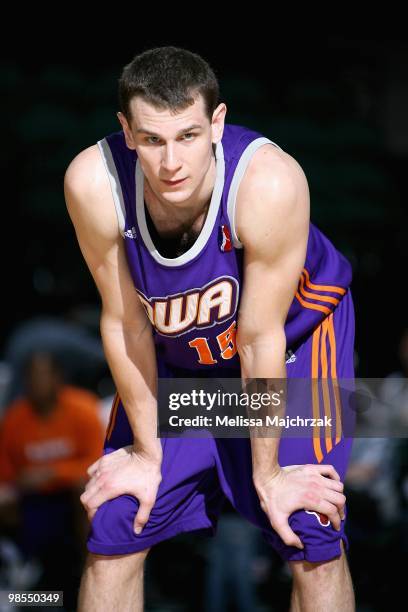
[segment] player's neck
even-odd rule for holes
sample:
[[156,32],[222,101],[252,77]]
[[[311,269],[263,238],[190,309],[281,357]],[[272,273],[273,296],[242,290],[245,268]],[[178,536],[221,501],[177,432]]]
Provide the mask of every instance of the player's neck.
[[213,154],[209,169],[198,189],[192,195],[190,199],[185,201],[181,206],[172,205],[169,202],[161,200],[153,191],[146,177],[144,181],[144,198],[149,211],[150,216],[158,229],[162,226],[184,226],[193,227],[201,224],[200,222],[204,220],[211,200],[216,178],[216,160]]

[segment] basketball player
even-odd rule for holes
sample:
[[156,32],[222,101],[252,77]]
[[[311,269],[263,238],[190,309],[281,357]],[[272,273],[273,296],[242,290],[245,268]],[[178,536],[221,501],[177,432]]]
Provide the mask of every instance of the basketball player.
[[[225,496],[239,513],[254,523],[292,569],[294,579],[291,606],[293,611],[354,610],[354,596],[346,555],[344,478],[350,451],[350,439],[344,436],[339,425],[306,438],[157,438],[157,376],[242,376],[242,380],[291,377],[329,379],[353,376],[354,313],[350,291],[351,271],[349,263],[309,220],[309,195],[306,177],[296,160],[265,136],[246,127],[225,123],[226,105],[219,102],[218,82],[211,68],[199,55],[177,47],[160,47],[139,53],[123,70],[119,84],[120,129],[79,153],[67,168],[64,185],[66,201],[80,247],[102,299],[100,328],[106,356],[117,389],[101,458],[88,469],[90,479],[81,498],[91,522],[87,559],[79,595],[79,611],[143,610],[143,564],[150,547],[178,533],[201,529],[213,531]],[[313,414],[335,414],[331,396],[319,403],[319,396],[313,398]]]

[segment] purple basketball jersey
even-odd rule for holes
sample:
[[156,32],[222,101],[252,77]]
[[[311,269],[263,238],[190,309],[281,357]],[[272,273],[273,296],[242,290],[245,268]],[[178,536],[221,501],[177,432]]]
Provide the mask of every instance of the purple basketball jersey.
[[[253,153],[265,143],[279,146],[259,133],[238,125],[226,124],[222,139],[216,146],[216,179],[206,219],[197,240],[186,252],[175,258],[164,258],[157,250],[148,231],[144,205],[144,177],[136,152],[127,148],[123,131],[112,133],[98,142],[111,184],[120,228],[124,239],[129,268],[137,291],[152,324],[158,360],[175,368],[206,371],[210,374],[216,369],[240,371],[235,339],[243,269],[243,249],[236,234],[234,220],[235,201],[240,182]],[[288,349],[294,348],[307,337],[323,318],[332,312],[345,294],[351,282],[351,267],[348,261],[314,225],[310,224],[306,259],[297,290],[287,316],[285,327]]]
[[[111,134],[98,142],[110,180],[120,228],[124,238],[127,258],[134,285],[151,321],[157,352],[158,376],[195,376],[240,376],[235,337],[243,269],[243,250],[235,231],[234,220],[235,201],[240,182],[251,157],[258,147],[268,143],[279,146],[260,134],[244,127],[226,124],[221,142],[216,145],[216,179],[205,223],[196,241],[185,253],[174,258],[163,257],[157,250],[149,233],[144,204],[144,178],[136,152],[127,148],[122,131]],[[285,560],[325,561],[341,555],[341,540],[348,546],[344,520],[339,531],[320,513],[300,509],[290,515],[288,522],[304,543],[304,550],[285,545],[273,528],[262,509],[252,481],[251,443],[249,439],[182,438],[160,438],[163,451],[162,480],[148,521],[141,534],[135,535],[132,524],[140,502],[133,496],[126,493],[105,501],[98,509],[92,521],[87,543],[89,552],[105,555],[126,554],[144,550],[179,533],[200,529],[214,531],[223,501],[226,496],[239,513],[261,529],[264,536]],[[320,371],[325,390],[329,379],[353,378],[354,310],[350,291],[351,265],[316,227],[310,224],[307,252],[303,270],[285,324],[287,347],[297,352],[287,359],[287,378],[318,378]],[[351,449],[351,438],[344,437],[340,406],[336,393],[316,393],[304,403],[311,416],[328,416],[334,419],[332,428],[320,427],[306,438],[284,437],[280,441],[278,463],[282,466],[312,463],[329,463],[334,465],[343,481]],[[104,455],[133,442],[133,435],[122,400],[116,392],[104,445]]]

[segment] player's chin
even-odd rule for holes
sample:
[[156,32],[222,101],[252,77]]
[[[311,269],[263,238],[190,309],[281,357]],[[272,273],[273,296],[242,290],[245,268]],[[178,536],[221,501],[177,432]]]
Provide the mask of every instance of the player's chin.
[[190,194],[186,192],[176,194],[163,193],[163,198],[167,203],[173,207],[182,209],[189,205],[187,203],[191,201]]
[[174,188],[166,188],[166,185],[162,191],[163,195],[170,200],[175,201],[180,200],[178,201],[183,201],[187,199],[192,194],[192,190],[190,188],[184,187],[181,184],[180,187]]

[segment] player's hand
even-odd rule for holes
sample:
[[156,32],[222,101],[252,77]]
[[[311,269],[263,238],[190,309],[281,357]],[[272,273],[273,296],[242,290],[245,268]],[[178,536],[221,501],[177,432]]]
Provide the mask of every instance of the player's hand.
[[112,452],[103,456],[88,468],[88,473],[91,477],[86,485],[85,490],[80,499],[87,512],[89,520],[93,518],[99,506],[106,501],[117,497],[123,494],[130,494],[137,498],[140,505],[134,521],[134,527],[135,533],[140,533],[147,522],[152,508],[155,502],[159,485],[162,479],[161,472],[161,461],[156,458],[152,458],[135,451],[134,446],[130,445]]
[[329,465],[321,465],[309,464],[280,467],[271,475],[265,474],[259,475],[254,474],[254,485],[257,491],[261,507],[267,515],[273,528],[287,545],[296,546],[303,549],[303,545],[300,539],[290,527],[288,521],[289,515],[300,508],[326,514],[336,529],[340,530],[341,522],[344,518],[344,506],[346,499],[343,493],[344,486],[333,466]]

